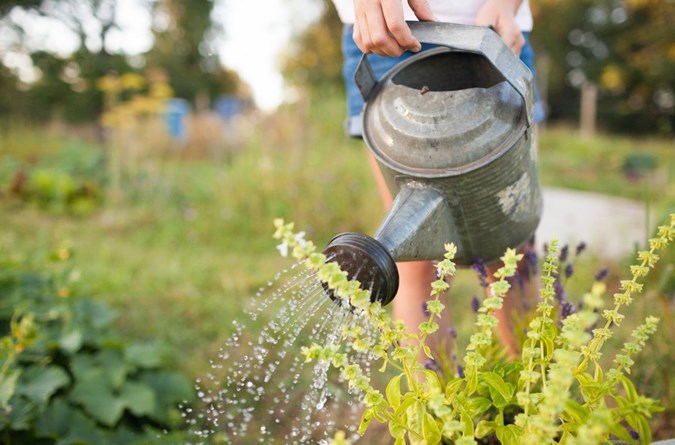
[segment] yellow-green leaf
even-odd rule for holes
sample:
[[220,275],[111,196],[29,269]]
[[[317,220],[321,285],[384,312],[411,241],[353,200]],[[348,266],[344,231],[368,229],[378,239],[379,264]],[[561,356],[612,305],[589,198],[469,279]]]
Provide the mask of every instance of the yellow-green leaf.
[[401,402],[401,398],[400,383],[402,375],[397,375],[391,379],[386,388],[386,396],[389,403],[391,407],[395,410],[399,407]]

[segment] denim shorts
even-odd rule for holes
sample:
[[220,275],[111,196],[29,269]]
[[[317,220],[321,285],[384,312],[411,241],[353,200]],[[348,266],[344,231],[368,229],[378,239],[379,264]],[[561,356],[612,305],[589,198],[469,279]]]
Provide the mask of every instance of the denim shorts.
[[[346,123],[346,129],[349,136],[360,137],[362,128],[361,114],[364,103],[363,99],[354,79],[354,73],[363,54],[354,41],[352,36],[353,30],[353,25],[349,24],[344,26],[342,38],[343,66],[343,75],[346,87],[348,117]],[[525,44],[521,51],[520,58],[532,72],[535,77],[534,99],[535,97],[534,122],[541,122],[544,118],[544,111],[536,84],[536,76],[534,66],[534,52],[529,41],[529,33],[524,32]],[[372,54],[368,55],[368,59],[376,77],[380,78],[388,71],[401,61],[415,54],[411,52],[406,52],[398,58],[384,57]],[[429,49],[432,45],[422,44],[422,50]]]

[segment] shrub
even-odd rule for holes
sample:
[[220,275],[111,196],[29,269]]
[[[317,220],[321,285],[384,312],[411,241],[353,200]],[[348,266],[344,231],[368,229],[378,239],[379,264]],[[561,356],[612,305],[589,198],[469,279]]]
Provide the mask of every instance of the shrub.
[[[37,271],[0,255],[0,333],[3,337],[0,346],[0,431],[4,443],[69,444],[126,444],[155,442],[160,431],[175,429],[182,421],[177,405],[194,398],[190,381],[173,369],[170,349],[161,343],[129,341],[114,335],[110,325],[117,315],[111,308],[92,299],[77,296],[78,272],[66,266],[71,253],[68,249],[60,249],[53,257],[53,261]],[[47,268],[56,265],[54,271]]]

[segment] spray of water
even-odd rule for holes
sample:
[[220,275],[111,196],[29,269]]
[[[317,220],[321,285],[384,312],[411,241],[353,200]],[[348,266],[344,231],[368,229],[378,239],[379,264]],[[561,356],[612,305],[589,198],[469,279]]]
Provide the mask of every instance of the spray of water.
[[[296,265],[279,274],[257,293],[244,317],[233,322],[234,332],[205,377],[197,382],[197,392],[204,406],[195,412],[185,414],[192,427],[194,443],[222,442],[236,444],[327,444],[337,429],[347,431],[353,441],[358,439],[355,429],[362,411],[357,394],[350,394],[328,362],[320,361],[306,364],[300,348],[315,343],[323,345],[338,344],[343,329],[359,326],[367,336],[376,336],[375,329],[362,317],[328,298],[322,284],[314,272]],[[347,350],[351,361],[359,364],[364,371],[369,372],[374,356],[349,350],[349,344]]]

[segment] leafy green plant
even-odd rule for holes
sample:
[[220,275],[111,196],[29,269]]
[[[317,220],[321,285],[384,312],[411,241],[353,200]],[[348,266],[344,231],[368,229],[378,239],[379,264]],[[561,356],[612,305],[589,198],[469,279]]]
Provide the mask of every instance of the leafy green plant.
[[169,347],[157,342],[132,342],[114,335],[110,325],[117,314],[110,308],[94,300],[77,296],[78,272],[65,266],[71,254],[68,249],[60,249],[53,257],[57,267],[50,271],[47,264],[42,271],[36,271],[6,258],[0,258],[0,335],[4,335],[0,344],[0,426],[3,443],[76,444],[126,444],[155,442],[161,430],[173,429],[183,423],[178,404],[192,400],[195,392],[186,378],[174,370]]
[[[504,266],[495,273],[496,281],[490,284],[489,294],[478,310],[476,331],[471,337],[463,359],[463,369],[453,375],[444,375],[424,368],[417,359],[421,353],[434,358],[425,340],[439,328],[436,321],[444,307],[439,297],[449,288],[446,278],[455,274],[454,245],[446,245],[445,258],[437,264],[439,279],[432,284],[432,298],[426,307],[430,318],[419,325],[419,333],[407,332],[401,322],[392,320],[379,303],[371,303],[368,292],[356,281],[351,281],[335,262],[326,263],[325,255],[315,252],[314,244],[293,233],[293,225],[277,219],[275,237],[309,268],[316,270],[317,275],[339,298],[378,330],[377,339],[361,336],[359,329],[345,329],[342,344],[315,345],[302,349],[307,359],[329,362],[338,370],[351,389],[359,392],[365,407],[359,430],[362,434],[373,419],[387,423],[395,444],[474,444],[495,439],[504,444],[601,444],[614,437],[627,442],[651,443],[649,420],[652,414],[661,409],[655,401],[638,394],[629,376],[635,357],[656,330],[658,319],[650,316],[632,332],[631,337],[616,355],[611,369],[604,369],[600,361],[603,346],[613,335],[613,327],[619,327],[624,319],[622,312],[643,289],[641,282],[659,260],[657,253],[675,239],[675,217],[673,213],[669,225],[660,226],[656,237],[649,241],[649,250],[638,252],[637,263],[630,267],[631,279],[621,281],[620,290],[613,295],[613,303],[605,309],[605,285],[598,281],[583,298],[583,308],[557,322],[560,310],[554,298],[559,259],[557,242],[551,242],[542,269],[540,299],[521,348],[521,359],[508,363],[498,363],[488,354],[497,320],[493,313],[501,307],[520,256],[508,249],[502,259]],[[393,366],[398,372],[389,382],[383,393],[371,385],[371,379],[343,348],[347,343],[356,352],[370,351],[382,361],[381,371]],[[346,443],[343,435],[335,443]]]

